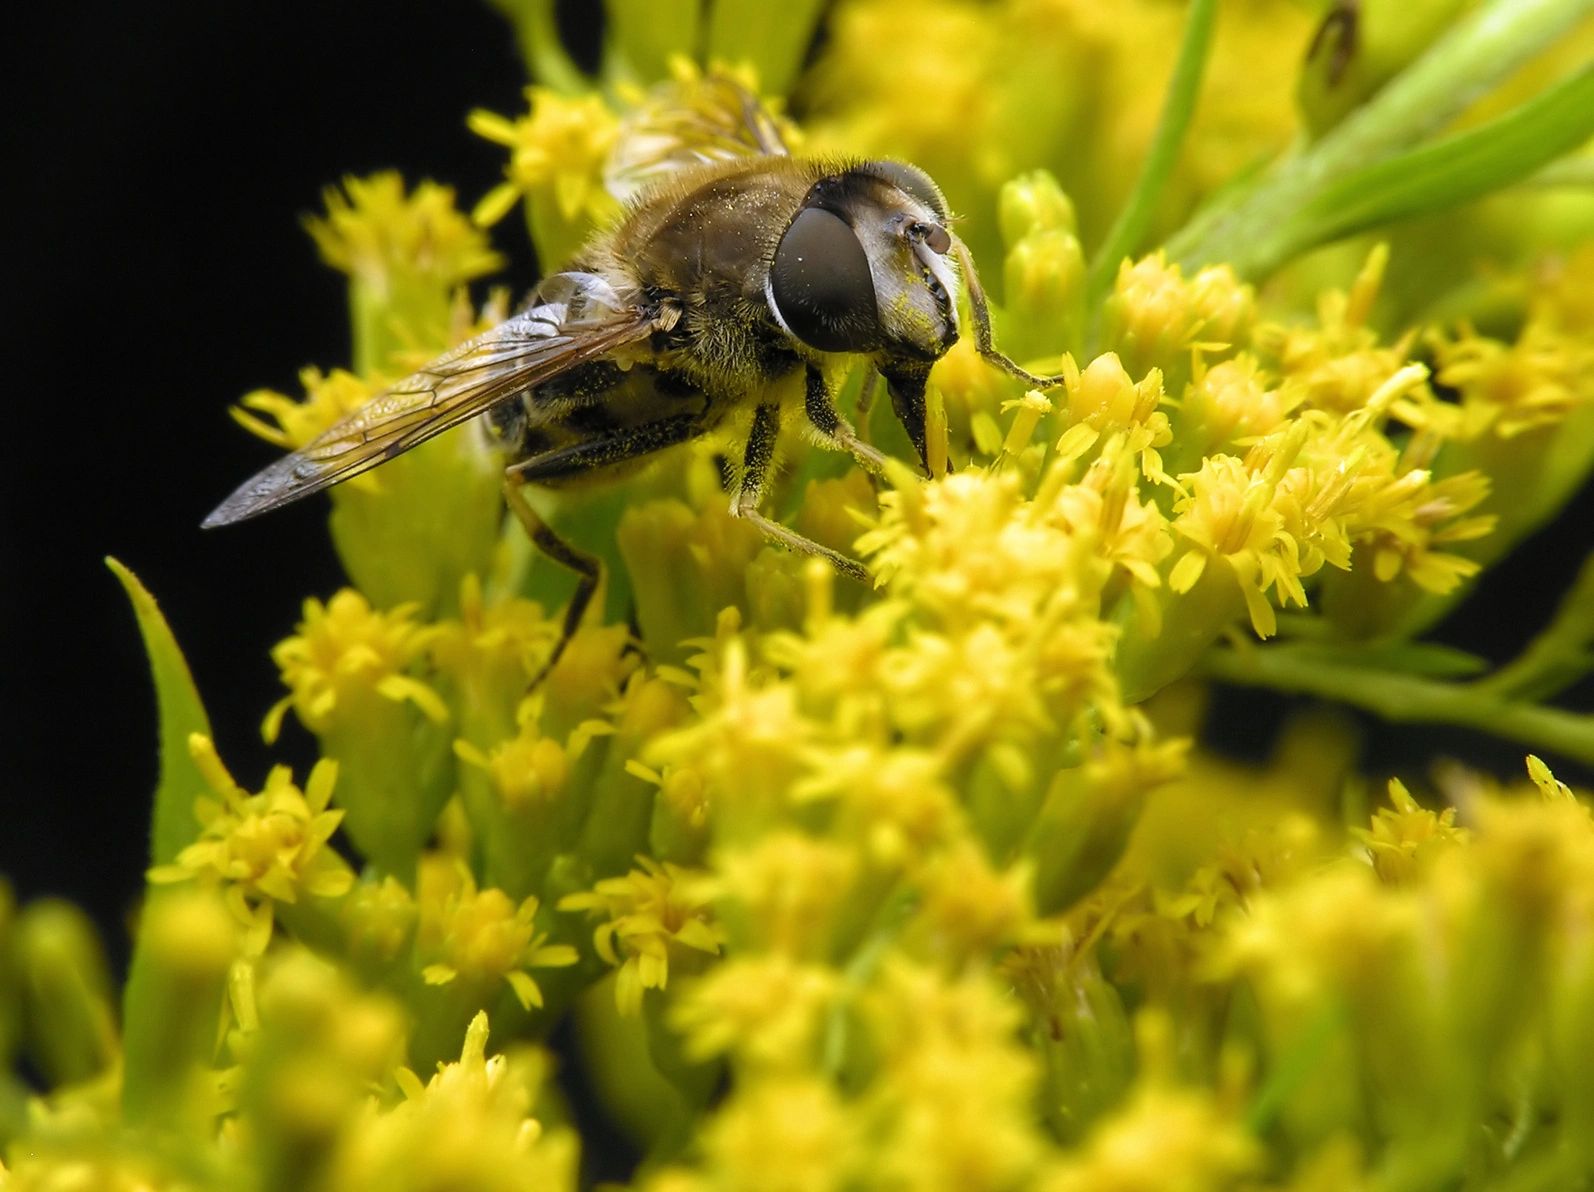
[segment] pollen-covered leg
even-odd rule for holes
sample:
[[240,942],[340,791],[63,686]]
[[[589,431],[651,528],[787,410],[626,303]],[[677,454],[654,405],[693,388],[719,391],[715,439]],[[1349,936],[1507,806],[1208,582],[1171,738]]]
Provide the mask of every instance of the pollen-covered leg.
[[850,453],[861,467],[875,477],[884,476],[885,458],[877,449],[862,440],[856,431],[842,416],[836,408],[834,396],[821,371],[811,365],[806,368],[805,383],[805,411],[810,423],[839,449]]
[[765,404],[757,407],[745,451],[740,483],[731,505],[731,513],[752,523],[769,539],[797,553],[819,557],[828,561],[838,572],[867,585],[872,583],[872,576],[861,563],[815,542],[768,518],[759,511],[758,506],[772,466],[779,429],[779,405]]
[[506,476],[503,489],[507,504],[526,531],[534,546],[549,558],[575,573],[578,580],[576,589],[570,600],[558,639],[545,663],[531,681],[527,690],[534,689],[541,684],[558,661],[578,629],[600,581],[601,565],[596,558],[577,549],[559,537],[532,507],[522,491],[522,482],[515,477],[512,469]]

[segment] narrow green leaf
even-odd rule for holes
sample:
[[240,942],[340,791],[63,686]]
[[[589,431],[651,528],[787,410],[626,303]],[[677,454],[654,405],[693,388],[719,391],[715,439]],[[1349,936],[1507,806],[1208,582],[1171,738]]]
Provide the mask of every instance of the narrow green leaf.
[[1093,261],[1087,286],[1086,310],[1096,310],[1125,257],[1135,252],[1142,244],[1173,167],[1196,106],[1208,56],[1217,7],[1216,0],[1193,0],[1188,14],[1179,55],[1167,89],[1153,142],[1131,195],[1112,226]]
[[1279,231],[1286,255],[1390,221],[1449,208],[1525,178],[1541,166],[1577,148],[1594,133],[1594,70],[1593,66],[1575,74],[1492,122],[1344,175],[1324,189]]
[[152,866],[173,862],[181,849],[193,841],[199,828],[194,816],[194,801],[206,786],[189,753],[187,741],[191,733],[210,734],[208,719],[185,659],[154,598],[131,571],[114,558],[105,561],[127,592],[142,636],[149,661],[157,699],[160,770],[152,814],[150,853]]

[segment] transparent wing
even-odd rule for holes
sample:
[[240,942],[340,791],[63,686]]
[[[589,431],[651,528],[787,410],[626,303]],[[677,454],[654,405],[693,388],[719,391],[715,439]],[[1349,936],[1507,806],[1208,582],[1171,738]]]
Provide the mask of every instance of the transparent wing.
[[647,337],[655,326],[654,313],[620,301],[606,282],[592,274],[564,273],[546,279],[526,309],[487,332],[455,348],[378,395],[305,446],[269,466],[244,483],[203,521],[208,528],[254,517],[320,491],[370,469],[528,389],[545,383],[579,364],[612,354]]
[[623,120],[605,172],[605,187],[617,198],[627,203],[656,182],[682,170],[714,162],[758,156],[789,156],[782,123],[745,85],[725,73],[713,72],[703,77],[668,81],[653,89]]

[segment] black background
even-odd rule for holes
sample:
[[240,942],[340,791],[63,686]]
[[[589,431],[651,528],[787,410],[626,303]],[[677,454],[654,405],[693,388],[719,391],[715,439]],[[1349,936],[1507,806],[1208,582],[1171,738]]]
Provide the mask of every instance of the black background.
[[[224,757],[245,785],[257,784],[271,760],[293,760],[301,777],[311,753],[301,736],[270,752],[259,741],[259,718],[280,692],[266,649],[292,629],[304,594],[329,595],[340,579],[316,501],[226,531],[200,532],[200,517],[273,452],[232,425],[226,407],[257,385],[293,390],[301,364],[337,365],[348,358],[343,279],[318,263],[298,218],[318,208],[321,188],[344,175],[388,168],[457,185],[466,208],[500,178],[502,151],[465,131],[471,107],[518,113],[524,76],[505,22],[474,0],[404,4],[282,1],[265,4],[49,6],[44,28],[8,30],[15,61],[4,78],[6,362],[0,613],[5,645],[0,788],[5,802],[0,864],[22,897],[66,894],[107,924],[114,954],[123,953],[119,920],[139,893],[148,803],[155,776],[153,704],[134,620],[101,557],[113,553],[135,570],[159,599],[191,661]],[[1447,628],[1446,637],[1499,658],[1511,653],[1548,613],[1587,547],[1594,502],[1587,491],[1557,529],[1531,543]],[[1440,751],[1504,773],[1520,773],[1522,747],[1469,734],[1367,725],[1369,767],[1421,777],[1423,760]],[[1218,734],[1254,742],[1289,704],[1275,696],[1235,692],[1216,704]],[[496,238],[517,288],[533,281],[530,252],[511,219]],[[1588,684],[1566,702],[1589,708]]]

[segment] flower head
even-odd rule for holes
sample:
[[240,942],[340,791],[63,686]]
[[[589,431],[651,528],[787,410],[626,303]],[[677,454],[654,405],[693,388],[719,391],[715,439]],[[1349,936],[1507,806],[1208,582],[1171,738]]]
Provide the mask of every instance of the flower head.
[[507,983],[524,1009],[542,1006],[542,992],[527,969],[569,966],[579,959],[573,946],[548,943],[546,933],[537,930],[538,899],[529,896],[517,903],[496,887],[480,888],[467,867],[442,857],[422,869],[416,947],[422,975],[428,985],[446,985],[457,980],[475,988],[488,987],[500,980]]
[[365,179],[346,177],[341,189],[329,188],[325,193],[327,216],[308,219],[306,224],[325,262],[382,292],[422,283],[442,292],[502,267],[503,259],[489,247],[484,235],[455,209],[453,189],[427,181],[418,184],[408,196],[397,172],[382,172]]
[[1421,807],[1400,780],[1392,779],[1387,787],[1392,807],[1376,813],[1370,829],[1354,832],[1367,848],[1380,879],[1392,884],[1410,880],[1431,862],[1433,855],[1468,840],[1470,833],[1455,825],[1456,808],[1452,807],[1436,812]]
[[604,168],[617,133],[618,119],[598,95],[566,96],[550,88],[532,86],[525,91],[530,112],[512,120],[485,110],[472,111],[468,123],[475,134],[510,149],[505,178],[477,203],[471,218],[483,227],[500,221],[524,197],[528,202],[529,218],[537,248],[551,266],[557,267],[593,229],[612,217],[620,207],[604,186]]
[[373,1103],[347,1127],[328,1164],[326,1186],[374,1192],[383,1188],[411,1192],[442,1188],[474,1192],[503,1192],[529,1188],[573,1191],[577,1186],[578,1157],[576,1139],[566,1128],[548,1128],[531,1113],[546,1076],[546,1061],[531,1051],[487,1056],[488,1021],[485,1013],[478,1013],[467,1028],[459,1060],[443,1063],[424,1085],[414,1073],[401,1068],[397,1079],[404,1099],[389,1109]]
[[355,589],[340,589],[326,604],[311,597],[304,602],[304,617],[295,634],[277,645],[272,654],[291,693],[271,709],[264,730],[268,740],[275,740],[284,713],[290,706],[311,731],[323,732],[338,718],[358,717],[373,700],[412,704],[434,722],[448,719],[448,708],[430,686],[406,672],[420,659],[433,634],[415,621],[415,607],[404,604],[386,613],[373,608]]
[[672,864],[638,856],[638,867],[625,876],[599,881],[590,892],[567,895],[558,902],[560,911],[585,911],[607,917],[594,931],[594,947],[603,961],[620,967],[615,997],[622,1014],[638,1014],[644,990],[665,988],[672,956],[679,962],[691,953],[710,955],[718,953],[724,938],[723,930],[710,918],[706,901],[696,891],[699,876]]
[[301,894],[332,898],[346,893],[354,883],[354,874],[327,842],[342,820],[342,812],[327,810],[338,769],[327,759],[318,763],[301,793],[286,767],[274,767],[262,791],[250,795],[228,773],[209,738],[195,733],[189,739],[190,754],[213,793],[196,802],[200,838],[180,852],[174,863],[150,870],[151,881],[170,882],[194,878],[224,887],[229,906],[250,932],[250,951],[262,952],[271,933],[274,903],[295,903]]

